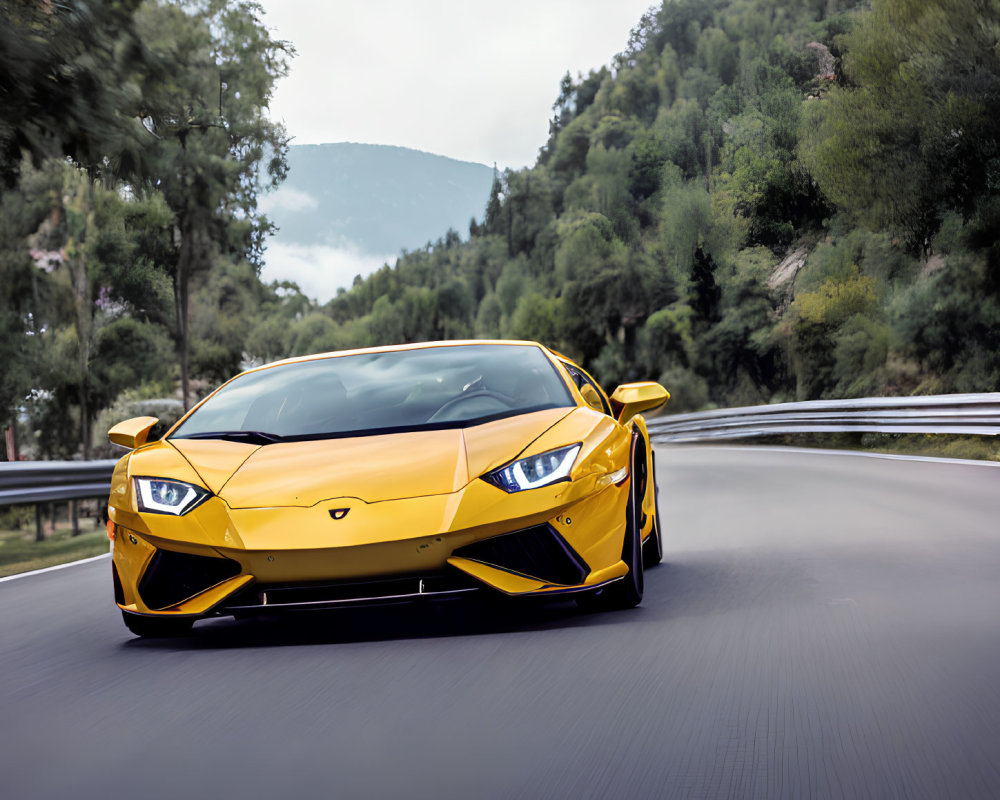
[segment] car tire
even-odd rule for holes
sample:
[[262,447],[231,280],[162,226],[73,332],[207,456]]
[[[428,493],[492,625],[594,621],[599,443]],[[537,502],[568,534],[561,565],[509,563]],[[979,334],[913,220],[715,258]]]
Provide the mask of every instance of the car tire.
[[641,603],[644,590],[642,541],[638,520],[639,503],[634,486],[630,489],[630,497],[626,512],[626,527],[622,558],[630,570],[625,576],[601,590],[578,596],[576,602],[580,608],[587,611],[596,610],[617,610],[635,607]]
[[661,563],[663,556],[662,537],[661,533],[662,529],[660,520],[658,490],[655,473],[655,452],[653,458],[653,500],[654,504],[653,523],[653,529],[642,546],[643,568],[648,569]]
[[182,637],[190,634],[194,623],[193,618],[167,618],[149,617],[122,611],[123,622],[130,632],[140,637],[147,638],[169,638]]

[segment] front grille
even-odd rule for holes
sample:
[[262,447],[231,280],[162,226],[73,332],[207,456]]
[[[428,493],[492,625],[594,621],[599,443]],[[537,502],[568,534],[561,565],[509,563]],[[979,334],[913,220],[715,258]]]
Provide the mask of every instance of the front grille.
[[346,581],[286,584],[255,584],[236,594],[225,603],[225,608],[246,610],[296,606],[314,607],[387,602],[412,599],[421,595],[436,596],[478,591],[480,587],[478,583],[457,570],[425,575],[412,575],[369,581]]
[[525,575],[553,584],[574,585],[583,582],[589,572],[587,565],[580,557],[550,525],[544,524],[520,531],[490,538],[455,550],[454,555],[482,562]]
[[217,584],[240,573],[241,567],[237,561],[220,557],[209,557],[158,549],[139,582],[138,592],[146,606],[153,610],[161,610],[176,605]]

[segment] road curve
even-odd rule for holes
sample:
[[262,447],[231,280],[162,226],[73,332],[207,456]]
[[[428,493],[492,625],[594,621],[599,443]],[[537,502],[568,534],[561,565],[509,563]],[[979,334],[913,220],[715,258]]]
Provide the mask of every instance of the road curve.
[[481,614],[459,605],[353,611],[250,624],[222,620],[198,624],[191,640],[168,642],[131,639],[111,604],[110,568],[107,560],[0,584],[0,793],[5,798],[367,797],[432,798],[996,798],[1000,789],[1000,468],[812,453],[658,447],[658,465],[666,540],[665,564],[647,573],[646,597],[640,609],[584,616],[568,604]]

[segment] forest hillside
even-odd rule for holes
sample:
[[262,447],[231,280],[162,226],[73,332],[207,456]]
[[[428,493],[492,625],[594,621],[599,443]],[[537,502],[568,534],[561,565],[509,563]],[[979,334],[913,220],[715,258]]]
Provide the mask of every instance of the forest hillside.
[[669,0],[643,17],[611,67],[564,79],[553,107],[551,134],[533,168],[499,175],[482,222],[471,225],[471,242],[444,239],[365,280],[321,310],[332,322],[329,346],[466,336],[536,338],[581,359],[605,385],[642,377],[660,379],[674,394],[673,410],[826,397],[997,390],[1000,386],[1000,197],[1000,153],[992,122],[1000,117],[1000,67],[996,45],[1000,22],[995,4],[958,0],[877,0],[871,6],[835,0]]
[[261,282],[263,244],[273,225],[257,201],[288,174],[288,138],[263,112],[294,48],[268,34],[253,3],[79,0],[70,5],[3,3],[0,60],[6,102],[0,110],[0,399],[6,417],[3,456],[92,457],[110,422],[138,412],[170,418],[241,368],[288,356],[358,346],[459,337],[533,338],[579,359],[609,389],[623,380],[658,379],[673,393],[672,411],[797,399],[1000,390],[1000,138],[1000,5],[980,0],[666,0],[643,16],[610,64],[555,86],[550,134],[532,167],[495,175],[487,204],[461,234],[451,228],[321,304],[291,281]]

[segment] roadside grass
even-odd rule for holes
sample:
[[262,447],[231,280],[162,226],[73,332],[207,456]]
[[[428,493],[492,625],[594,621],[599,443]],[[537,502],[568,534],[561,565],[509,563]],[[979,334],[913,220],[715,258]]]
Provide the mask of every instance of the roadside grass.
[[755,437],[730,442],[741,445],[764,445],[859,451],[866,452],[986,461],[1000,461],[1000,436],[964,436],[949,434],[890,434],[868,433],[808,433]]
[[109,541],[103,525],[95,530],[91,530],[89,521],[81,520],[82,531],[79,536],[73,537],[71,525],[67,522],[58,523],[54,532],[50,533],[45,541],[36,543],[34,528],[18,530],[0,530],[0,577],[6,576],[83,559],[109,552]]
[[992,436],[959,436],[944,434],[913,434],[907,435],[867,434],[871,437],[879,437],[867,442],[861,441],[864,448],[893,453],[988,461],[1000,461],[1000,437]]

